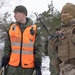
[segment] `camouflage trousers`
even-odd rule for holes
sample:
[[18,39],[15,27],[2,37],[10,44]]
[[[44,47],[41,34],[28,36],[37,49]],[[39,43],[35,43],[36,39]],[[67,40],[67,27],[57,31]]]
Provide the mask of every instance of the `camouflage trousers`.
[[67,64],[64,66],[60,67],[60,75],[75,75],[75,66],[71,64]]
[[16,67],[10,66],[8,66],[6,70],[6,74],[4,75],[33,75],[34,68],[28,68],[30,69],[24,68],[23,68],[20,66]]
[[59,75],[56,70],[54,66],[50,64],[50,65],[49,69],[51,73],[49,74],[52,75]]

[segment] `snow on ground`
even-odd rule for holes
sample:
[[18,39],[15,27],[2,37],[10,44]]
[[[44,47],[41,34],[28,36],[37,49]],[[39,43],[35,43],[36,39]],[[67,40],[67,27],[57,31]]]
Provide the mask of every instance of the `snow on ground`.
[[0,49],[3,49],[4,47],[4,42],[0,41],[1,42],[0,45]]
[[49,68],[49,63],[50,61],[48,56],[44,56],[46,57],[42,57],[42,75],[50,75]]

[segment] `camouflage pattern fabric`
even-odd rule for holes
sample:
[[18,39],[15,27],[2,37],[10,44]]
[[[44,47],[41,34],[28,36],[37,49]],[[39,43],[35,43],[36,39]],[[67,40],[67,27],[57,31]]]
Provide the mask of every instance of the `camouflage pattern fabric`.
[[65,64],[65,65],[60,67],[60,75],[75,75],[75,66],[71,64]]
[[52,50],[50,48],[50,39],[48,42],[48,53],[50,61],[49,67],[49,71],[52,73],[49,75],[59,75],[56,70],[54,66],[51,64],[52,60],[56,58],[56,53]]
[[56,70],[54,66],[50,64],[49,71],[50,69],[51,74],[49,75],[59,75]]
[[59,75],[56,70],[56,69],[51,63],[52,61],[55,57],[55,53],[54,53],[51,51],[49,56],[50,60],[49,69],[51,73],[50,75]]
[[6,73],[6,75],[32,75],[34,70],[33,68],[30,68],[26,69],[25,67],[25,69],[20,66],[16,67],[10,66],[8,66]]

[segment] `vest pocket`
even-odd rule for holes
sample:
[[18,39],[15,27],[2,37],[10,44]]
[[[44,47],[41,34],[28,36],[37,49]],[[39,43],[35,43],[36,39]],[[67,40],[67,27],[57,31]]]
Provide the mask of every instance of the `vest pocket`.
[[63,42],[63,43],[59,45],[58,50],[58,56],[61,60],[62,61],[67,61],[68,60],[68,56],[69,50],[68,42]]

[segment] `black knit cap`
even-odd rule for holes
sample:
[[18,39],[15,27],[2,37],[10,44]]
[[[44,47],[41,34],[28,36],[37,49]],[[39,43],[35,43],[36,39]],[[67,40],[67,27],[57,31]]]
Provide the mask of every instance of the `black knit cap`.
[[22,6],[24,5],[18,5],[20,6],[16,6],[14,10],[14,12],[18,12],[25,13],[27,15],[28,12],[27,11],[26,7]]

